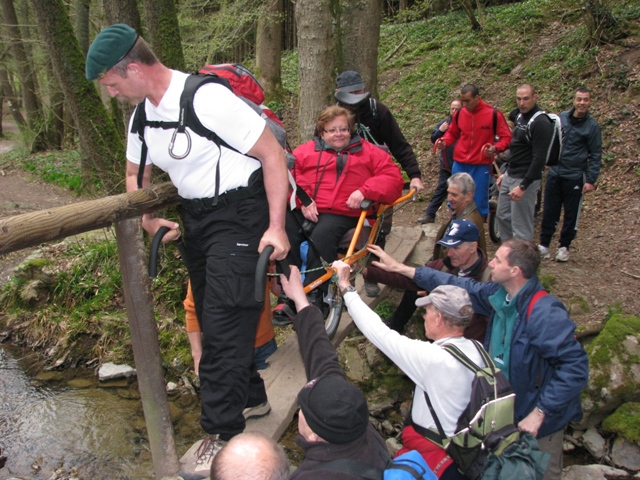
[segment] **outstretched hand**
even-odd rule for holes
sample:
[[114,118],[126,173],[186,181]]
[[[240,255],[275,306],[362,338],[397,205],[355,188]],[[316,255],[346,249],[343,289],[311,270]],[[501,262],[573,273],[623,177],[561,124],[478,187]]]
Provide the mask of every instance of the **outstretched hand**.
[[284,292],[288,298],[294,301],[298,312],[309,305],[302,281],[300,271],[297,267],[292,265],[290,268],[290,274],[288,279],[285,275],[280,275],[280,281]]
[[373,260],[372,265],[380,268],[383,270],[394,273],[399,273],[412,279],[415,274],[415,268],[407,266],[395,260],[380,247],[376,245],[371,244],[367,246],[368,251],[379,258],[378,262]]

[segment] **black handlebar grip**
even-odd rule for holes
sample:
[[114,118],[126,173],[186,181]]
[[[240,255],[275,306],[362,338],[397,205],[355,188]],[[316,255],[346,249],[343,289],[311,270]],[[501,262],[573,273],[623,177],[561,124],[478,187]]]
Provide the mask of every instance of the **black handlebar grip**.
[[267,245],[261,253],[257,262],[255,276],[255,286],[254,297],[257,302],[263,302],[264,298],[265,288],[270,255],[274,252],[274,247],[271,245]]
[[155,279],[157,276],[157,268],[158,252],[162,239],[166,233],[170,230],[169,227],[161,226],[157,231],[152,240],[149,257],[148,274],[150,278]]

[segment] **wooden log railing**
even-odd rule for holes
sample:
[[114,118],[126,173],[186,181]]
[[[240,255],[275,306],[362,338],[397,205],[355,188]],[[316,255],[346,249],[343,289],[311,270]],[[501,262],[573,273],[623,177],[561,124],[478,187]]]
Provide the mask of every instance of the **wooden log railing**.
[[143,213],[161,209],[180,203],[176,188],[169,182],[158,185],[118,195],[80,202],[60,207],[0,219],[0,255],[35,246],[42,243],[61,239],[74,235],[106,227],[119,221],[139,216]]

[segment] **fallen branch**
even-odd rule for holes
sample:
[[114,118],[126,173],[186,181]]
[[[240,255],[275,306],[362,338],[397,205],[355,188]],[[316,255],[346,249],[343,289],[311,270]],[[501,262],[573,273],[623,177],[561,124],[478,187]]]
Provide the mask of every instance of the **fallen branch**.
[[407,39],[407,36],[405,36],[395,49],[384,59],[385,63],[387,61],[397,53],[402,46],[403,46]]
[[622,269],[622,273],[631,277],[635,279],[640,279],[640,276],[627,272],[623,270]]

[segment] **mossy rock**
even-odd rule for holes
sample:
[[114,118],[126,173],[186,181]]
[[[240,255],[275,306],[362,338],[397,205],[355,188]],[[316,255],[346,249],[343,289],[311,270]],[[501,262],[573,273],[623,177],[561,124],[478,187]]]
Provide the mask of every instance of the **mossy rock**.
[[640,317],[616,314],[611,317],[597,337],[587,346],[586,350],[589,357],[590,378],[587,386],[582,393],[582,404],[584,416],[580,426],[585,427],[594,426],[625,402],[632,401],[640,398]]
[[626,440],[631,443],[635,443],[640,445],[640,403],[636,402],[630,402],[622,405],[611,415],[603,421],[601,427],[604,433],[617,434]]

